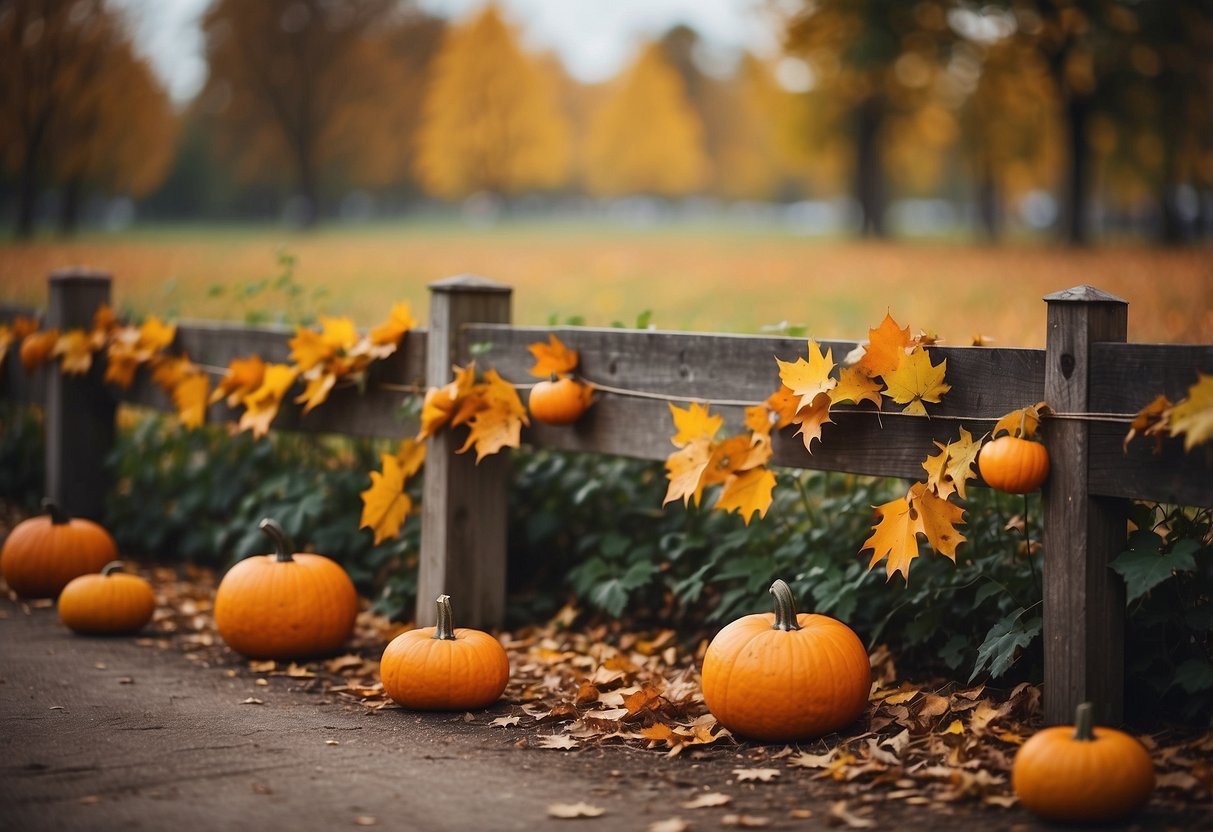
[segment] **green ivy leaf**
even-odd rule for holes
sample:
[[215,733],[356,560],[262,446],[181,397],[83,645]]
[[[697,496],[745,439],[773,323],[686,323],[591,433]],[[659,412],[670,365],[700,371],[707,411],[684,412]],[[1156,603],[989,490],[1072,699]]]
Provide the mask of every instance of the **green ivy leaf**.
[[977,661],[969,680],[971,682],[988,666],[991,677],[997,678],[1007,671],[1014,662],[1017,650],[1027,647],[1041,634],[1042,620],[1040,616],[1034,616],[1024,619],[1027,609],[1020,607],[992,626],[978,651]]
[[1213,689],[1213,664],[1202,658],[1192,658],[1180,665],[1176,670],[1174,676],[1174,683],[1178,685],[1187,693],[1193,694]]
[[1130,536],[1128,549],[1116,558],[1109,566],[1126,580],[1127,602],[1131,603],[1171,577],[1175,571],[1190,571],[1196,568],[1193,555],[1200,548],[1197,541],[1189,539],[1179,541],[1169,553],[1160,553],[1164,540],[1154,531],[1137,531]]

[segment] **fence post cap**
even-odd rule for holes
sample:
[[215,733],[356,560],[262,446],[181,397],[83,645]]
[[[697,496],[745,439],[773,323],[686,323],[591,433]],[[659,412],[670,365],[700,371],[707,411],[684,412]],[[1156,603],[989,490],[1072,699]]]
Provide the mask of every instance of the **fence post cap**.
[[452,293],[508,294],[512,292],[511,287],[493,280],[472,274],[461,274],[429,283],[428,288],[431,292]]
[[1045,295],[1043,299],[1046,303],[1061,302],[1102,303],[1127,304],[1126,300],[1093,286],[1085,284]]
[[109,272],[85,267],[66,267],[53,271],[48,278],[52,284],[76,283],[111,282],[111,276]]

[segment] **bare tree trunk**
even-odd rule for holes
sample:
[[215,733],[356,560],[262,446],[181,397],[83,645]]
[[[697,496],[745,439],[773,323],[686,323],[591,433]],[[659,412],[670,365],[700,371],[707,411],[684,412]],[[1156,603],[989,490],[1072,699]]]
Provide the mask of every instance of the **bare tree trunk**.
[[862,213],[861,235],[882,238],[887,236],[884,215],[885,204],[884,175],[880,142],[885,113],[885,102],[881,96],[874,95],[865,99],[856,110],[856,150],[855,195]]
[[73,176],[65,184],[62,191],[62,203],[60,211],[60,233],[64,236],[72,236],[78,231],[81,199],[83,192],[83,181],[81,176]]
[[1070,93],[1065,104],[1067,143],[1069,154],[1063,221],[1063,232],[1068,243],[1077,246],[1086,246],[1090,241],[1090,230],[1088,226],[1089,205],[1090,157],[1088,139],[1088,118],[1090,110],[1090,101],[1086,96]]
[[986,240],[990,242],[996,242],[1001,238],[1002,218],[999,202],[999,188],[993,162],[986,156],[982,159],[977,175],[977,206],[983,232]]

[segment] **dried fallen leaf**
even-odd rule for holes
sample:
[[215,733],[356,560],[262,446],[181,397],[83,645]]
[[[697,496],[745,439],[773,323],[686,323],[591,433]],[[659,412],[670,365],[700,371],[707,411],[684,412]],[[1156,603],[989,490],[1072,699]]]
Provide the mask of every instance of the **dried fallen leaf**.
[[846,801],[836,801],[830,805],[829,816],[830,822],[836,825],[840,822],[848,827],[857,829],[872,828],[878,824],[870,818],[862,817],[850,811]]
[[377,817],[366,815],[355,816],[354,825],[366,827],[378,825],[378,821]]
[[263,700],[250,696],[240,702],[240,704],[258,705],[262,705],[264,704]]
[[771,782],[780,776],[779,770],[766,768],[767,769],[733,769],[733,774],[735,775],[738,782]]
[[547,807],[547,814],[551,817],[565,819],[590,818],[599,817],[605,813],[604,809],[582,802],[567,804],[562,803],[552,804]]
[[691,828],[689,823],[677,817],[674,817],[663,820],[654,822],[648,826],[647,832],[689,832]]
[[578,748],[578,742],[573,738],[566,734],[559,734],[540,737],[537,743],[537,747],[546,749],[563,750],[570,750]]
[[733,797],[720,793],[709,793],[698,794],[695,798],[680,804],[681,808],[692,809],[720,807],[731,803]]
[[513,715],[509,716],[505,716],[494,719],[489,724],[495,727],[513,727],[519,724],[521,717]]
[[759,828],[768,826],[770,822],[769,818],[761,816],[755,816],[743,814],[727,814],[720,819],[723,826],[733,826],[741,828]]

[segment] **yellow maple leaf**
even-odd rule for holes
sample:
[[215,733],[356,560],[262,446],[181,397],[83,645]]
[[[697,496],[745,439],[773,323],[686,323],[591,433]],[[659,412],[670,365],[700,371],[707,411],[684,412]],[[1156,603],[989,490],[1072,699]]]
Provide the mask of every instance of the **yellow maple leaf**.
[[337,375],[332,372],[316,372],[323,368],[317,367],[310,372],[304,375],[307,383],[303,392],[294,399],[295,403],[303,404],[303,414],[309,413],[316,407],[326,401],[337,380]]
[[1042,415],[1051,412],[1045,401],[1037,404],[1009,412],[1000,418],[991,432],[991,437],[996,437],[999,433],[1004,432],[1013,437],[1029,439],[1035,435]]
[[252,355],[247,358],[233,358],[224,374],[211,396],[211,404],[225,398],[229,407],[236,407],[244,397],[262,385],[266,364],[258,355]]
[[452,398],[449,390],[445,387],[439,388],[435,387],[427,390],[424,397],[420,419],[420,428],[417,436],[419,440],[432,436],[449,421],[456,405],[456,399]]
[[875,507],[879,520],[873,528],[873,533],[865,542],[860,550],[873,549],[873,555],[869,564],[869,571],[882,560],[887,558],[886,565],[887,580],[900,571],[907,582],[910,563],[920,554],[917,539],[920,524],[905,496]]
[[764,403],[748,407],[744,410],[744,424],[752,433],[756,437],[764,436],[769,438],[771,431],[779,417],[775,412]]
[[[963,523],[964,508],[938,496],[924,483],[916,483],[910,488],[907,500],[917,518],[917,530],[922,532],[937,553],[947,557],[955,563],[956,547],[967,539],[956,529],[956,525]],[[906,576],[908,580],[908,561]]]
[[72,375],[82,375],[87,373],[92,366],[93,352],[89,336],[81,329],[72,329],[60,336],[56,341],[52,351],[52,355],[61,359],[61,373]]
[[252,429],[256,438],[267,434],[270,424],[276,416],[282,401],[287,392],[294,383],[298,374],[295,367],[283,364],[268,364],[265,369],[262,384],[255,390],[244,397],[243,402],[246,408],[239,422],[239,430]]
[[19,351],[21,362],[26,371],[32,371],[47,361],[51,356],[57,344],[60,332],[56,329],[42,331],[36,331],[28,334],[22,339],[21,346]]
[[164,324],[159,318],[153,315],[148,317],[139,328],[139,346],[152,354],[165,350],[173,343],[176,335],[176,324]]
[[908,326],[901,329],[890,314],[886,313],[885,317],[877,329],[869,329],[869,341],[865,347],[863,357],[854,365],[863,373],[871,377],[882,377],[898,368],[912,342]]
[[663,505],[681,498],[685,505],[692,499],[698,504],[702,494],[701,478],[711,459],[711,440],[703,435],[690,440],[678,450],[670,454],[665,462],[669,484]]
[[1170,427],[1173,435],[1184,434],[1184,451],[1189,451],[1192,447],[1210,440],[1213,436],[1213,376],[1197,372],[1198,381],[1189,388],[1187,397],[1172,407],[1170,413]]
[[371,343],[376,345],[397,344],[408,331],[416,327],[417,322],[413,316],[410,305],[404,301],[393,306],[386,321],[372,329],[369,336]]
[[321,327],[321,339],[335,351],[342,350],[347,350],[355,345],[360,339],[354,322],[348,317],[336,317],[320,316],[319,320]]
[[406,437],[400,441],[395,456],[399,462],[406,478],[412,477],[423,466],[426,456],[426,444],[410,437]]
[[548,343],[538,342],[529,345],[528,349],[536,359],[535,363],[529,371],[532,376],[548,379],[553,375],[563,376],[574,371],[579,363],[579,355],[577,351],[567,348],[554,334],[550,334]]
[[671,403],[668,405],[677,431],[671,440],[676,446],[681,447],[699,438],[713,439],[723,425],[723,417],[719,415],[710,415],[709,411],[710,405],[702,406],[696,402],[692,402],[689,408],[685,409],[680,408]]
[[832,423],[829,414],[831,403],[829,392],[823,392],[818,394],[809,406],[800,410],[794,419],[794,423],[800,425],[797,434],[801,436],[807,452],[812,453],[811,442],[816,439],[820,439],[822,428],[825,423]]
[[838,382],[829,375],[834,367],[831,349],[823,355],[818,344],[811,338],[808,342],[808,360],[799,357],[795,363],[785,362],[776,358],[782,383],[795,395],[799,398],[798,411],[810,406],[819,394],[830,391]]
[[740,470],[749,457],[752,445],[751,435],[739,434],[713,444],[708,464],[700,481],[700,488],[724,482],[729,476]]
[[863,401],[871,401],[878,409],[882,406],[881,386],[874,378],[866,374],[857,366],[841,368],[837,385],[829,391],[831,400],[835,404],[848,401],[857,405]]
[[966,499],[967,482],[977,475],[972,471],[984,437],[975,438],[962,426],[959,430],[959,438],[945,445],[938,442],[934,443],[941,453],[934,456],[928,456],[921,466],[928,472],[927,486],[939,497],[946,500],[952,493],[956,493],[962,499]]
[[407,476],[400,460],[395,455],[381,454],[383,472],[370,471],[371,487],[361,493],[363,508],[359,528],[371,528],[374,534],[375,545],[386,539],[396,537],[402,524],[412,507],[411,499],[404,489]]
[[519,418],[523,425],[529,425],[529,417],[527,408],[523,403],[514,385],[502,378],[495,369],[488,369],[483,375],[483,381],[475,387],[489,408],[503,407],[513,416]]
[[118,325],[116,316],[112,308],[109,304],[101,304],[94,313],[92,327],[94,331],[99,331],[107,333]]
[[197,371],[179,379],[171,391],[171,397],[178,413],[178,418],[184,427],[191,429],[204,424],[208,402],[210,382],[205,372]]
[[288,341],[291,350],[290,357],[300,372],[306,372],[317,366],[326,362],[336,354],[336,348],[325,340],[321,333],[304,327],[298,327],[295,336]]
[[907,405],[903,412],[916,415],[926,415],[925,402],[939,403],[941,396],[951,389],[944,381],[946,358],[937,365],[931,365],[929,355],[924,348],[919,347],[915,349],[904,358],[895,370],[883,375],[887,388],[883,393],[898,403]]
[[726,480],[714,508],[726,511],[734,511],[741,514],[747,527],[754,513],[764,518],[772,500],[772,494],[776,481],[775,476],[769,469],[758,467],[732,475]]

